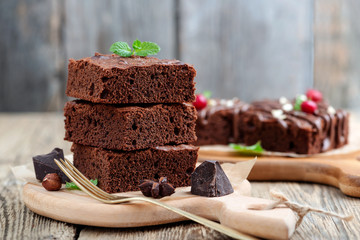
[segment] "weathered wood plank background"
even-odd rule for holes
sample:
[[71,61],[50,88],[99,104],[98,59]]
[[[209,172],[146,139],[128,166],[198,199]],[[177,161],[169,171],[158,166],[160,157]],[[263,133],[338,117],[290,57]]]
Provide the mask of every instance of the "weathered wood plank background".
[[197,82],[197,91],[211,90],[215,97],[230,98],[236,96],[247,101],[266,97],[293,96],[313,86],[323,91],[332,104],[339,107],[359,107],[360,95],[360,25],[357,20],[360,9],[360,2],[356,0],[305,0],[301,1],[269,0],[198,0],[194,1],[178,0],[125,0],[121,1],[113,0],[96,1],[92,0],[65,1],[47,0],[1,0],[0,8],[0,111],[42,111],[61,110],[65,101],[66,67],[68,58],[79,58],[92,55],[96,52],[106,53],[112,43],[119,40],[131,42],[136,38],[156,42],[163,48],[158,57],[165,58],[177,58],[193,64],[198,71]]

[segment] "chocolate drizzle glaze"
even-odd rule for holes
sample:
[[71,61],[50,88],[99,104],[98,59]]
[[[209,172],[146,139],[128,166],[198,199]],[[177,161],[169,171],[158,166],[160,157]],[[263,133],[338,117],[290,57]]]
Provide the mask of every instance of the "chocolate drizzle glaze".
[[239,120],[241,113],[248,110],[249,106],[249,104],[243,102],[238,99],[235,98],[230,100],[218,99],[211,99],[212,104],[208,104],[208,105],[205,109],[198,111],[198,119],[197,124],[201,125],[202,126],[206,126],[208,123],[208,118],[213,114],[220,111],[230,111],[232,112],[231,117],[232,115],[232,133],[231,137],[230,142],[237,142],[239,139]]

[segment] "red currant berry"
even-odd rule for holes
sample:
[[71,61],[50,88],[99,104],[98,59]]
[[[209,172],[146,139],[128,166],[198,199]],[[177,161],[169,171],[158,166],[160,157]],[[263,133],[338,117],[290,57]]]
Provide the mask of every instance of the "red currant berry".
[[317,110],[317,105],[314,101],[310,100],[306,100],[308,101],[304,101],[301,105],[301,110],[304,112],[312,114]]
[[206,97],[201,94],[197,94],[196,97],[195,103],[194,101],[193,104],[197,110],[201,110],[205,108],[207,105],[207,101]]
[[313,89],[309,89],[306,93],[307,98],[315,102],[318,102],[322,100],[322,93],[320,91]]

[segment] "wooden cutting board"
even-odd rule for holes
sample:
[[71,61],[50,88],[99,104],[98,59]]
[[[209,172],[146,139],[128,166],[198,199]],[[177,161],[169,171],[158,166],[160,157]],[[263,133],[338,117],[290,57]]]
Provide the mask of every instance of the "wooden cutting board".
[[[246,179],[256,160],[252,159],[234,164],[230,163],[221,164],[223,169],[231,182],[235,192],[224,197],[208,198],[190,194],[190,187],[177,188],[175,194],[160,200],[167,204],[221,223],[244,233],[258,237],[276,239],[288,239],[295,230],[295,214],[288,208],[281,207],[270,210],[250,210],[260,205],[272,203],[272,200],[251,197],[251,185]],[[12,170],[17,179],[28,183],[23,187],[23,200],[27,207],[36,213],[53,219],[76,224],[104,227],[133,227],[155,225],[186,220],[184,217],[165,209],[150,203],[138,202],[114,205],[105,204],[91,198],[81,191],[75,190],[68,190],[63,188],[59,191],[52,192],[46,191],[34,177],[34,172],[31,164],[13,167]],[[117,195],[136,196],[142,196],[142,192],[125,192]],[[67,156],[70,160],[72,156]]]
[[[40,184],[28,183],[23,187],[23,200],[28,208],[34,212],[53,219],[76,224],[105,227],[135,227],[162,224],[187,220],[184,217],[160,207],[148,203],[140,202],[119,205],[104,204],[89,197],[81,191],[63,189],[59,191],[52,192],[46,191]],[[271,200],[249,197],[251,190],[250,184],[246,179],[243,182],[234,188],[235,192],[227,196],[212,198],[202,197],[190,194],[190,187],[183,188],[179,188],[174,195],[161,199],[164,203],[204,217],[213,220],[247,234],[263,238],[278,239],[287,239],[294,233],[296,220],[292,211],[288,208],[278,208],[270,210],[249,210],[253,204],[268,204],[272,202]],[[139,192],[126,193],[127,196],[136,196],[143,195]]]
[[[344,194],[355,197],[360,197],[360,150],[344,153],[339,152],[335,153],[322,154],[306,157],[291,157],[269,156],[259,156],[248,178],[251,181],[298,181],[311,182],[325,184],[339,188]],[[210,160],[217,160],[221,162],[236,162],[248,160],[249,157],[240,156],[234,152],[230,151],[207,148],[199,150],[199,161]]]

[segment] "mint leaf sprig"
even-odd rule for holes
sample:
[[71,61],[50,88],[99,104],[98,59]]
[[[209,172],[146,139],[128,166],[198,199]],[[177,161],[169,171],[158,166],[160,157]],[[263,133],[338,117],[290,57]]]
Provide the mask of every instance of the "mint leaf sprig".
[[[65,184],[66,189],[73,190],[82,190],[73,182],[66,182],[66,186]],[[92,182],[96,187],[98,183],[98,180],[96,179],[92,180],[94,179],[90,179],[91,183]]]
[[264,150],[261,145],[261,143],[259,140],[256,144],[249,146],[247,146],[239,144],[236,144],[232,143],[228,145],[235,150],[236,150],[236,152],[242,155],[251,156],[258,156],[263,154]]
[[122,57],[129,57],[133,55],[142,56],[155,55],[161,50],[159,46],[155,43],[151,42],[144,41],[146,42],[142,42],[137,39],[133,42],[132,46],[133,50],[130,47],[127,42],[117,42],[113,43],[109,50],[110,51]]

